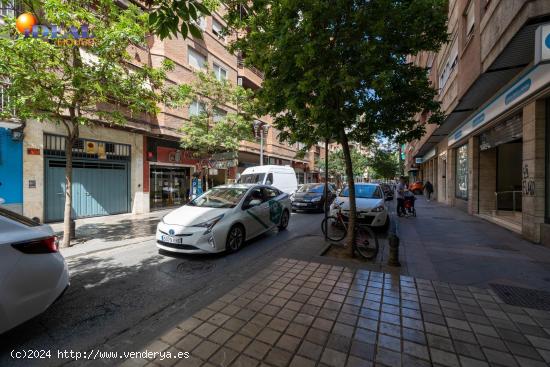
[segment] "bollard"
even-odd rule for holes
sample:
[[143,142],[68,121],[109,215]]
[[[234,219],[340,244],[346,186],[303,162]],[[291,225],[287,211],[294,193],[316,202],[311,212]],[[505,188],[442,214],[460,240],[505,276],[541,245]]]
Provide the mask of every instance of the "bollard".
[[386,263],[390,266],[394,266],[398,267],[400,266],[399,257],[399,238],[396,234],[392,233],[391,232],[388,238],[389,246],[389,252],[388,263]]

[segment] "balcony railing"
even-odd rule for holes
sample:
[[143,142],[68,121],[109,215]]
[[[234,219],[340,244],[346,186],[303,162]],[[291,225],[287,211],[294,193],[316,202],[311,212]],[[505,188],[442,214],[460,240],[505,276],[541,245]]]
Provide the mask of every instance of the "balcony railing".
[[238,59],[237,60],[239,69],[247,68],[254,73],[254,74],[263,79],[264,78],[264,74],[259,70],[253,66],[245,65],[244,58],[243,59],[242,55],[238,55]]

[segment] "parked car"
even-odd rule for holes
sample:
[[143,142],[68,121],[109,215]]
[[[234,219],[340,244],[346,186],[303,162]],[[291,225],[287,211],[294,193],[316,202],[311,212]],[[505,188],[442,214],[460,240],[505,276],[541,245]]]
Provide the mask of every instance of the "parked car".
[[286,229],[290,218],[291,206],[289,195],[272,186],[252,184],[234,184],[214,187],[189,203],[167,214],[158,224],[156,233],[157,247],[165,251],[181,253],[214,253],[226,251],[231,252],[239,250],[244,242],[276,227],[280,230]]
[[[389,219],[388,210],[385,204],[385,197],[382,189],[379,184],[365,183],[356,183],[355,188],[357,215],[357,219],[358,223],[368,225],[372,227],[379,227],[385,229],[389,228]],[[339,195],[332,204],[330,213],[335,216],[338,210],[336,204],[342,209],[342,213],[346,222],[349,215],[349,186],[342,189]]]
[[292,210],[317,211],[324,211],[325,206],[325,202],[332,203],[337,194],[332,185],[329,184],[328,189],[328,195],[326,195],[324,183],[315,183],[313,184],[304,184],[293,194],[292,205]]
[[69,285],[69,272],[63,256],[58,252],[58,241],[52,229],[48,226],[40,224],[26,217],[0,207],[0,269],[0,334],[42,313],[57,299],[62,295]]
[[422,194],[423,190],[424,190],[424,186],[422,181],[417,181],[409,185],[408,189],[415,194],[418,195]]
[[267,165],[262,166],[258,166],[246,168],[241,175],[237,183],[246,184],[260,184],[273,186],[290,195],[296,191],[298,187],[298,184],[295,172],[293,168],[289,166]]

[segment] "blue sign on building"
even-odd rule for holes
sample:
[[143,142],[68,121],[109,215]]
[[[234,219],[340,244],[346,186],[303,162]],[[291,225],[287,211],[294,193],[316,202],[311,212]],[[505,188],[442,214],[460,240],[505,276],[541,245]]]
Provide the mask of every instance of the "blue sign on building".
[[23,196],[23,153],[22,142],[13,140],[11,130],[0,127],[0,198],[4,199],[6,206],[20,212],[22,210]]

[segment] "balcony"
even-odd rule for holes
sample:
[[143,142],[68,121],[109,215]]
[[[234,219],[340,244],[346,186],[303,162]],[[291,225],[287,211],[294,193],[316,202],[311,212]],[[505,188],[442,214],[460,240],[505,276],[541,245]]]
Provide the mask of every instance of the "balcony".
[[264,77],[264,75],[261,71],[254,67],[245,65],[244,58],[242,55],[238,55],[237,61],[238,71],[239,77],[242,78],[242,87],[256,89],[260,88]]

